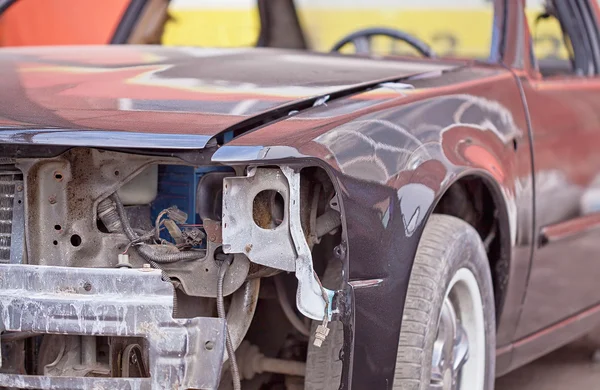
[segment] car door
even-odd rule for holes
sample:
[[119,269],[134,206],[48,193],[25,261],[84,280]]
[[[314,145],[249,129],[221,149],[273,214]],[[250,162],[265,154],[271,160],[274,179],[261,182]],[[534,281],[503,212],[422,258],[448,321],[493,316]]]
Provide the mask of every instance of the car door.
[[[527,12],[533,39],[532,59],[534,66],[522,80],[525,98],[530,112],[533,141],[535,188],[535,222],[538,241],[534,252],[528,287],[515,339],[522,339],[600,304],[600,79],[598,75],[597,42],[593,0],[557,0],[548,2],[550,8],[536,12],[535,7],[541,5],[540,0],[527,2]],[[548,36],[554,46],[548,55]],[[541,25],[553,21],[556,27]]]

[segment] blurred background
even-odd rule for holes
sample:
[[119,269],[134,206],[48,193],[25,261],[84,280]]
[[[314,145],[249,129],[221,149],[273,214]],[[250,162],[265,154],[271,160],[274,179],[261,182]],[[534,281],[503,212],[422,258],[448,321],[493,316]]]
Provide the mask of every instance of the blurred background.
[[[487,58],[492,37],[493,7],[491,0],[211,0],[18,0],[0,16],[0,46],[127,43],[136,44],[156,44],[184,46],[240,47],[267,46],[329,51],[337,40],[361,28],[377,26],[399,28],[429,44],[438,55],[478,58]],[[543,0],[527,0],[527,10],[530,26],[534,26],[536,58],[540,59],[568,57],[557,19],[540,17],[543,13]],[[372,45],[378,54],[407,54],[415,49],[382,37]]]

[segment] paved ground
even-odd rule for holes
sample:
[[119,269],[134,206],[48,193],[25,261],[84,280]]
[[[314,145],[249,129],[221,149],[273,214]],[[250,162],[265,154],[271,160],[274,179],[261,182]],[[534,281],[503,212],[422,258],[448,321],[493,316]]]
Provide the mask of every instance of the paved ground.
[[586,339],[582,339],[536,361],[497,380],[496,385],[496,390],[559,390],[600,389],[600,362],[594,363],[592,358],[594,351],[594,345],[599,346],[599,342]]

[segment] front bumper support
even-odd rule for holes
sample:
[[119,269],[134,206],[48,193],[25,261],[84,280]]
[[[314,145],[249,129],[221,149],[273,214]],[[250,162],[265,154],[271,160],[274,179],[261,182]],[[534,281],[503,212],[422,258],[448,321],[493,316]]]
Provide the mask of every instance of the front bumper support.
[[40,266],[13,264],[0,264],[0,326],[2,331],[35,332],[47,334],[61,334],[103,336],[144,337],[148,342],[149,371],[152,378],[119,378],[59,377],[7,374],[0,374],[0,387],[14,387],[28,389],[165,389],[216,389],[219,383],[225,342],[225,320],[210,318],[172,319],[174,289],[171,284],[162,280],[160,271],[151,269],[104,269]]

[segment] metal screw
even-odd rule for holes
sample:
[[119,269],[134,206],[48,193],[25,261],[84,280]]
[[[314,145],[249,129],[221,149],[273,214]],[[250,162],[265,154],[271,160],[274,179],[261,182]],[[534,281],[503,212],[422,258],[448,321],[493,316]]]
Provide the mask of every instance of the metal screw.
[[344,245],[343,244],[339,244],[341,245],[337,245],[334,249],[334,252],[335,256],[341,259],[343,259],[345,256],[346,250]]
[[83,288],[84,290],[89,292],[92,288],[92,286],[90,282],[85,282],[83,286]]
[[252,244],[247,244],[245,247],[245,252],[248,253],[250,252],[252,248]]
[[205,344],[205,349],[208,350],[212,350],[214,348],[214,344],[213,341],[207,341]]
[[137,357],[135,353],[132,353],[131,357],[130,358],[131,363],[133,364],[137,364],[138,360],[137,362]]
[[147,263],[146,263],[141,266],[145,269],[150,269],[151,267],[151,265]]
[[56,195],[51,195],[48,199],[48,200],[50,204],[54,204],[58,201],[56,199]]
[[216,240],[216,236],[212,235],[209,237],[209,239],[211,242],[215,242]]
[[18,185],[16,188],[17,191],[19,192],[23,191],[23,187],[22,185]]

